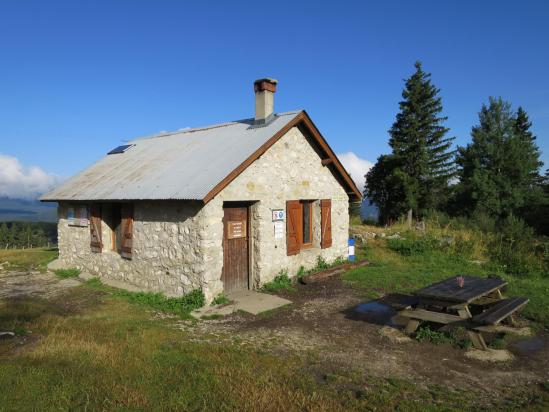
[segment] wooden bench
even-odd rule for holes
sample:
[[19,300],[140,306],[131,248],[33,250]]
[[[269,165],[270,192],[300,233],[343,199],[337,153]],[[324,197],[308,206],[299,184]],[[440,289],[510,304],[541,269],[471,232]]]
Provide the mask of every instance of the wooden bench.
[[515,312],[525,306],[529,301],[529,299],[520,297],[515,297],[502,300],[495,304],[485,311],[480,314],[473,317],[472,322],[478,325],[496,325],[503,320],[509,317]]
[[490,307],[480,314],[475,316],[470,320],[472,325],[468,326],[468,334],[474,346],[479,349],[486,350],[487,346],[481,333],[482,332],[495,332],[496,325],[503,320],[512,316],[512,314],[526,305],[529,301],[529,299],[519,297],[515,297],[502,300]]

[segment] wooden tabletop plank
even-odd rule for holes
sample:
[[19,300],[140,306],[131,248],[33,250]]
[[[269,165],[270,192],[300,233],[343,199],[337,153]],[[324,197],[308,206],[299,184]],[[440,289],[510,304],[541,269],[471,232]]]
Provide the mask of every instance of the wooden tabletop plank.
[[440,282],[433,284],[415,292],[415,295],[426,298],[437,299],[445,301],[463,303],[469,303],[494,291],[499,289],[508,283],[504,280],[496,278],[481,278],[470,276],[463,276],[464,280],[464,286],[460,287],[455,277],[449,278]]

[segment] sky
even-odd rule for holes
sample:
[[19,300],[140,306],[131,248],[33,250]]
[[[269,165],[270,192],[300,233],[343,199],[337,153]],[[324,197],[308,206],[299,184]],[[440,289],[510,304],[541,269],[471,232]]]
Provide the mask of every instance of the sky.
[[515,107],[523,106],[531,118],[547,168],[549,160],[549,1],[376,1],[288,2],[194,1],[47,1],[1,0],[0,5],[0,196],[29,197],[48,189],[93,163],[125,140],[170,130],[254,117],[253,80],[266,76],[280,80],[274,102],[276,112],[305,109],[361,187],[363,175],[380,154],[389,152],[387,130],[391,127],[398,109],[404,79],[411,75],[419,58],[441,92],[447,124],[457,146],[469,143],[471,127],[478,122],[478,112],[489,96],[501,96]]

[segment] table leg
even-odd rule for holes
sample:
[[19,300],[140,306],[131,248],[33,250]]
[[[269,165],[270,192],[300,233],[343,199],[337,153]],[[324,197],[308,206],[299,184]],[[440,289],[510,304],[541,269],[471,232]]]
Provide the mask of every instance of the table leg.
[[517,326],[516,318],[515,318],[514,314],[512,314],[508,316],[504,321],[506,323],[510,326]]
[[469,309],[468,306],[464,306],[464,307],[457,310],[459,316],[463,319],[468,319],[472,317],[472,314],[471,314]]
[[481,350],[486,350],[489,348],[488,347],[481,333],[480,332],[474,331],[469,330],[468,333],[469,337],[472,342],[474,347]]
[[405,328],[405,333],[409,335],[415,332],[417,329],[420,323],[420,321],[415,319],[410,319],[407,324]]

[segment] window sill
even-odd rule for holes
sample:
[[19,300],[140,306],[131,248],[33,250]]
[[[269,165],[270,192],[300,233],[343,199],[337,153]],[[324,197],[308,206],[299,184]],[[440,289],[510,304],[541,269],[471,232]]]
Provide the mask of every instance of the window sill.
[[322,249],[319,247],[321,246],[312,244],[313,245],[307,245],[307,247],[303,246],[296,255],[298,255],[302,253],[308,254],[311,253],[318,253],[316,252]]

